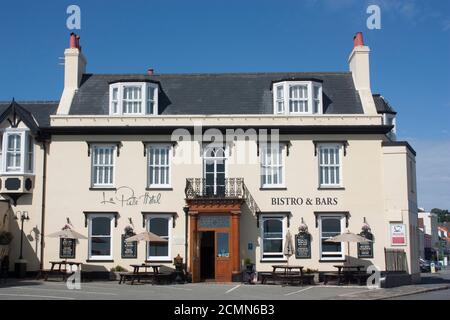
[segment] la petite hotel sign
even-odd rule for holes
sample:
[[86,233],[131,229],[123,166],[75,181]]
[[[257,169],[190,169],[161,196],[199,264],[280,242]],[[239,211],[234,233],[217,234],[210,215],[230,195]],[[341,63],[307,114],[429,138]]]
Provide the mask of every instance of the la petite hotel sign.
[[271,204],[274,206],[334,206],[338,205],[338,199],[335,197],[312,197],[314,198],[306,197],[271,197]]

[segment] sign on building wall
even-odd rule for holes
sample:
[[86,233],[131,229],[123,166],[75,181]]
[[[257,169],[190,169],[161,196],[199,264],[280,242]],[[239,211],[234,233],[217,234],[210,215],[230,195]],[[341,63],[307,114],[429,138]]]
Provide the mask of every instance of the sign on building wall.
[[76,239],[61,238],[60,241],[60,258],[66,259],[69,258],[75,258],[76,250]]
[[403,246],[407,244],[406,239],[406,225],[404,224],[391,223],[390,225],[391,245],[394,246]]
[[124,241],[130,236],[122,233],[121,238],[122,242],[121,240],[122,245],[121,248],[121,257],[124,259],[128,259],[137,258],[137,243],[136,241],[132,242],[128,242]]
[[295,257],[298,259],[310,259],[311,257],[311,235],[308,233],[298,233],[295,237]]
[[[373,253],[373,242],[362,242],[364,243],[359,243],[357,244],[358,258],[373,258],[374,254]],[[372,233],[368,230],[363,230],[360,234],[360,236],[364,237],[369,240],[373,241],[374,238]]]

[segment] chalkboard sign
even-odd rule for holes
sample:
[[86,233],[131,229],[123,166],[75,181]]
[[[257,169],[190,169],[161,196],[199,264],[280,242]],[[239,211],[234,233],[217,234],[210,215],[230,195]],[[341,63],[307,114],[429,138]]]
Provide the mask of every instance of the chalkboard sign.
[[66,259],[69,258],[75,258],[76,239],[61,238],[60,241],[60,258]]
[[129,237],[127,235],[123,234],[121,236],[122,241],[121,252],[121,257],[125,259],[128,259],[137,258],[137,243],[136,241],[132,242],[128,242],[124,241]]
[[[358,243],[357,250],[358,248],[358,258],[373,258],[373,242],[366,242],[364,243]],[[373,240],[373,235],[369,230],[365,230],[360,233],[360,236],[367,238],[365,239]]]
[[308,233],[300,233],[296,235],[295,236],[295,257],[298,259],[310,259],[311,257],[311,235]]
[[369,242],[365,243],[358,243],[358,258],[373,258],[373,244],[372,242]]

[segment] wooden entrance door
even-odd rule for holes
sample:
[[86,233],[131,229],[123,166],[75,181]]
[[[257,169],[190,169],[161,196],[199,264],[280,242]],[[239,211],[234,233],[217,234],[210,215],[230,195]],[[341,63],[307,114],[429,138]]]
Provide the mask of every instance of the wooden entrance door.
[[215,234],[215,280],[218,282],[231,282],[232,278],[232,268],[230,248],[230,231],[216,231]]

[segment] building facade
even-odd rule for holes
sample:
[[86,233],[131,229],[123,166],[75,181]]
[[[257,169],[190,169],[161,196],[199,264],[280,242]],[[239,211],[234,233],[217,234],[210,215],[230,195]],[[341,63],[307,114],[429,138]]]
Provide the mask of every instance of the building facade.
[[[64,88],[60,102],[14,103],[2,105],[2,195],[5,201],[4,213],[15,236],[10,256],[12,267],[20,249],[20,223],[12,217],[27,210],[30,219],[24,223],[25,244],[22,249],[30,271],[49,267],[49,261],[67,258],[82,262],[84,271],[106,271],[117,265],[127,268],[134,263],[155,262],[170,266],[177,255],[182,256],[193,280],[231,281],[238,278],[247,261],[255,263],[257,271],[268,271],[275,264],[287,262],[322,271],[332,270],[335,263],[358,263],[377,266],[381,271],[389,270],[388,256],[390,248],[402,251],[405,257],[405,270],[417,279],[419,250],[415,169],[415,152],[407,142],[397,141],[395,134],[395,112],[383,96],[370,92],[369,49],[358,32],[349,59],[350,72],[303,72],[204,74],[156,74],[151,70],[146,74],[88,74],[77,35],[71,35],[70,48],[66,49]],[[367,236],[373,242],[362,244],[332,243],[326,240],[347,230]],[[69,243],[45,236],[61,229],[65,224],[88,237]],[[128,234],[149,230],[167,241],[162,243],[124,243]],[[288,256],[285,251],[288,233],[292,234],[295,254]]]

